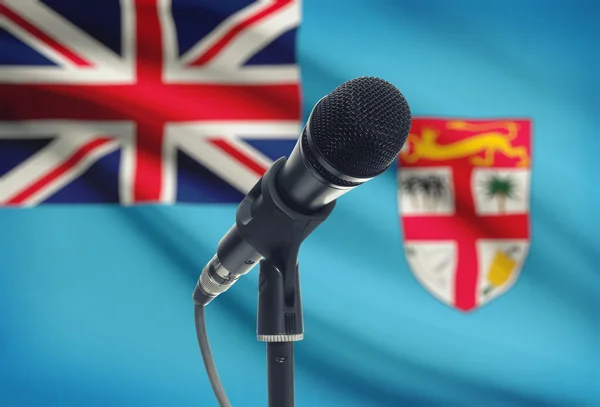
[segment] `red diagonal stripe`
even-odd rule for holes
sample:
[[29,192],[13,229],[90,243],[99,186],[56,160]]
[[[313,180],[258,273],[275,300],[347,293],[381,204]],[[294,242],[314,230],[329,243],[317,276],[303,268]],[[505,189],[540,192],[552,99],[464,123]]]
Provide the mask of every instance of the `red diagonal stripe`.
[[89,67],[93,65],[55,40],[32,24],[27,21],[0,2],[0,15],[4,15],[11,21],[19,26],[30,34],[38,39],[70,61],[74,64],[81,67]]
[[12,205],[19,205],[57,179],[76,166],[89,154],[111,141],[111,138],[97,138],[85,144],[81,147],[61,164],[40,178],[32,184],[8,200],[5,204]]
[[282,8],[293,1],[291,0],[279,0],[270,6],[242,21],[233,27],[218,41],[203,54],[190,65],[197,66],[204,65],[214,58],[219,52],[241,32],[246,28],[256,23]]
[[257,175],[262,176],[266,172],[267,168],[265,168],[260,164],[254,161],[243,152],[238,149],[227,141],[223,139],[210,139],[209,142],[231,156],[250,170],[257,174]]

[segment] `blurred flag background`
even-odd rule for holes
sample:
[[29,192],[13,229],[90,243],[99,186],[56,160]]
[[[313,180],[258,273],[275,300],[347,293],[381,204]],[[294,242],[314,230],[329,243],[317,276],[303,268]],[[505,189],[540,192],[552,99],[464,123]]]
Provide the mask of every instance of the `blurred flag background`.
[[[296,346],[297,406],[600,406],[600,327],[600,250],[598,239],[600,196],[596,183],[600,147],[598,27],[599,5],[592,1],[357,1],[291,1],[125,0],[120,1],[0,0],[0,203],[0,376],[0,406],[216,406],[198,351],[193,324],[191,294],[200,271],[214,253],[218,241],[233,223],[237,204],[273,159],[289,153],[313,104],[343,82],[357,76],[378,76],[396,85],[407,98],[418,126],[441,120],[525,120],[530,126],[529,250],[514,286],[490,302],[464,313],[438,299],[414,277],[404,251],[396,166],[340,199],[334,213],[304,244],[300,254],[306,338]],[[257,274],[254,270],[207,308],[209,334],[221,378],[234,406],[266,406],[265,348],[255,337]],[[376,275],[381,284],[364,292],[365,274]]]

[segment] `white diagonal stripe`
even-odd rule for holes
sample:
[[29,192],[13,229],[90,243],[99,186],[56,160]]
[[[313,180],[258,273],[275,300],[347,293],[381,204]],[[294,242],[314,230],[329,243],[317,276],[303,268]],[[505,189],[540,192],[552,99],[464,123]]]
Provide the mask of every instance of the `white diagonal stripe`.
[[[72,63],[62,55],[54,50],[48,47],[40,40],[7,18],[0,15],[0,26],[20,40],[31,47],[39,53],[51,60],[60,65],[63,70]],[[4,70],[8,66],[2,65],[0,69]]]
[[[86,158],[62,177],[60,185],[64,185],[86,169],[98,159],[121,145],[121,155],[119,177],[119,192],[121,203],[125,205],[132,203],[134,169],[133,168],[134,148],[133,143],[134,125],[130,122],[55,120],[32,120],[19,122],[11,121],[6,122],[0,121],[0,139],[13,139],[17,137],[21,139],[37,138],[45,136],[57,136],[55,141],[24,162],[0,179],[0,202],[13,196],[18,192],[15,186],[20,186],[19,190],[23,190],[23,185],[30,185],[33,179],[37,180],[47,172],[59,165],[61,157],[66,158],[88,141],[98,137],[108,137],[115,138],[115,142],[108,143],[98,148],[97,152],[91,153],[92,161]],[[34,202],[46,199],[48,195],[38,195],[32,198]],[[50,191],[54,191],[58,184],[48,185]],[[23,174],[28,174],[23,179]]]
[[[179,129],[171,135],[176,146],[181,149],[208,169],[242,193],[245,194],[253,187],[260,177],[256,174],[248,170],[248,168],[217,147],[210,143],[206,134],[202,134],[198,129],[189,128],[185,129]],[[171,191],[171,195],[177,192]]]
[[205,37],[193,47],[184,54],[181,59],[183,64],[188,64],[197,59],[216,43],[235,26],[241,22],[267,8],[273,4],[273,0],[259,0],[232,15],[215,28],[210,34]]
[[265,155],[261,152],[242,140],[232,135],[228,135],[226,136],[228,144],[229,144],[245,154],[249,158],[256,163],[260,165],[265,168],[268,168],[273,162],[273,160]]
[[19,164],[19,165],[4,176],[0,178],[0,202],[3,202],[10,198],[39,179],[59,165],[76,151],[84,144],[93,139],[93,136],[86,134],[73,137],[63,137],[57,138],[47,147],[38,152]]
[[[94,65],[92,67],[76,67],[75,69],[82,72],[93,72],[93,75],[88,75],[89,79],[88,82],[104,83],[104,82],[128,82],[133,79],[134,67],[130,62],[129,65],[111,50],[107,49],[105,46],[43,4],[34,0],[4,0],[5,5],[43,31],[52,36],[53,39]],[[34,82],[44,82],[43,76],[47,68],[37,68],[37,73],[42,75],[42,77],[35,81],[35,78],[30,78],[25,81],[24,78],[13,78],[9,76],[10,70],[6,71],[3,69],[0,70],[0,82],[31,82],[31,79],[34,79]],[[64,82],[81,80],[79,76],[72,77],[72,73],[62,69]],[[50,80],[60,82],[55,78],[56,74]],[[56,72],[56,70],[49,70],[49,72]]]
[[91,152],[85,155],[77,164],[70,168],[62,175],[46,185],[36,193],[31,196],[24,201],[23,206],[32,206],[40,203],[68,184],[82,174],[100,158],[118,149],[119,145],[116,140],[112,140],[96,148]]
[[172,203],[176,200],[177,188],[176,182],[177,170],[176,154],[179,147],[214,173],[243,193],[247,192],[256,182],[260,178],[246,167],[209,142],[211,138],[223,138],[243,152],[250,158],[266,168],[272,164],[272,160],[239,138],[246,137],[257,139],[297,139],[299,132],[299,121],[267,121],[263,122],[249,121],[224,122],[220,121],[174,123],[166,126],[163,153],[163,188],[161,192],[161,203]]
[[291,2],[277,11],[246,28],[238,35],[213,59],[206,65],[225,69],[236,66],[240,66],[275,39],[287,31],[295,27],[299,24],[299,18],[298,4],[295,2]]

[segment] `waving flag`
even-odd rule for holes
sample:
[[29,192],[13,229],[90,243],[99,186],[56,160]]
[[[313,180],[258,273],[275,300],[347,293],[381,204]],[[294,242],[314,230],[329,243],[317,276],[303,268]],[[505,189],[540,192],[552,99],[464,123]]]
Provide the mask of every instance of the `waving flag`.
[[217,2],[199,8],[192,2],[161,0],[141,0],[68,2],[53,0],[8,0],[0,2],[0,35],[5,45],[0,53],[0,205],[32,205],[55,202],[137,203],[222,202],[236,201],[251,188],[274,159],[286,154],[297,137],[300,117],[299,72],[295,59],[295,30],[299,22],[299,3],[291,0],[263,1],[239,5]]
[[[401,89],[411,107],[415,124],[398,165],[340,198],[331,217],[304,242],[299,257],[306,338],[295,345],[295,390],[297,407],[600,407],[598,356],[600,295],[598,229],[598,90],[599,2],[350,0],[0,0],[0,406],[120,407],[217,406],[199,354],[194,327],[191,295],[201,270],[234,220],[238,202],[273,159],[288,154],[314,103],[346,80],[365,75],[382,77]],[[207,325],[219,374],[233,407],[267,406],[265,347],[256,341],[258,270],[252,270],[207,309]]]

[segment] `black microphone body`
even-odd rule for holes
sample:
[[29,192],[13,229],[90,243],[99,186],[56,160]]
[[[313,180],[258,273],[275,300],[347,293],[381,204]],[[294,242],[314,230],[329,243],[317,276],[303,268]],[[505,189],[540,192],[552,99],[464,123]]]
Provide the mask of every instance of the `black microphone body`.
[[[378,78],[364,77],[346,82],[318,102],[311,113],[300,137],[288,159],[281,158],[268,170],[269,179],[265,181],[266,173],[239,206],[236,222],[219,242],[216,253],[203,270],[193,296],[195,303],[204,306],[231,287],[241,276],[249,272],[267,253],[261,252],[260,243],[252,245],[240,234],[240,228],[251,220],[253,206],[259,207],[262,199],[261,193],[266,192],[277,204],[281,211],[291,213],[300,218],[304,215],[308,217],[323,212],[328,216],[339,197],[385,171],[392,163],[400,151],[410,130],[411,116],[409,107],[401,93],[392,85]],[[268,181],[268,191],[261,191],[261,183]],[[277,227],[264,224],[265,229]]]
[[[334,185],[325,180],[314,171],[305,157],[300,139],[284,165],[277,169],[275,176],[275,187],[270,192],[276,194],[290,210],[305,214],[312,214],[353,188]],[[200,277],[197,289],[201,291],[194,296],[195,300],[205,305],[217,296],[228,289],[243,275],[248,273],[265,256],[243,238],[237,224],[234,224],[218,243],[216,254],[212,258],[205,267]]]

